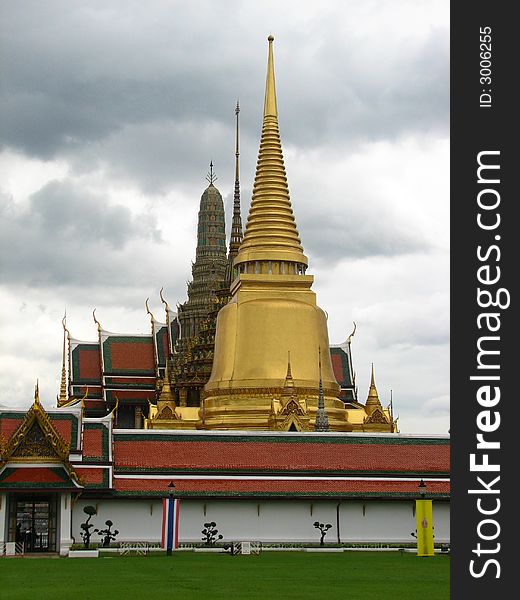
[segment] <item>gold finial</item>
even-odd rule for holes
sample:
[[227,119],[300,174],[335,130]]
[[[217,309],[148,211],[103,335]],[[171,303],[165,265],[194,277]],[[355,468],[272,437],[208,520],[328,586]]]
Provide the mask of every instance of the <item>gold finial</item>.
[[277,117],[277,108],[275,82],[274,65],[272,43],[275,39],[271,34],[268,38],[269,43],[268,58],[268,65],[266,81],[266,86],[264,102],[264,117],[269,116]]
[[40,404],[39,391],[39,380],[37,379],[35,387],[34,398],[34,402],[39,405]]
[[350,345],[352,337],[355,335],[357,326],[355,321],[354,323],[353,321],[354,328],[352,332],[348,337],[347,341]]
[[304,254],[291,205],[278,126],[273,53],[271,36],[270,36],[264,108],[263,124],[252,198],[246,229],[238,254],[234,262],[235,267],[241,264],[259,261],[283,261],[299,265],[291,268],[293,273],[309,263]]
[[96,307],[93,311],[92,316],[93,314],[93,319],[94,321],[97,325],[98,332],[102,331],[101,330],[101,325],[99,321],[97,319],[95,313],[97,309]]
[[66,309],[64,316],[62,320],[63,332],[63,342],[62,363],[62,367],[60,387],[60,391],[58,399],[58,406],[62,406],[63,404],[67,402],[67,390],[66,367],[66,339],[68,332],[66,325]]

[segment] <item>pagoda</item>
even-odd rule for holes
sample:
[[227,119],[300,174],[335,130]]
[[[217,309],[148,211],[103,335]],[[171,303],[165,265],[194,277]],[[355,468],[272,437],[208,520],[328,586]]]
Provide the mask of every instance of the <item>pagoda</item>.
[[178,318],[180,326],[180,333],[173,356],[174,382],[180,406],[200,406],[200,392],[210,375],[213,355],[213,341],[211,331],[208,332],[209,318],[216,301],[216,291],[224,286],[228,264],[226,251],[225,216],[222,196],[214,184],[216,179],[211,161],[208,178],[209,184],[201,196],[198,220],[196,258],[192,266],[192,281],[187,285],[188,300],[178,306]]
[[285,431],[396,432],[397,426],[391,410],[381,405],[373,376],[366,405],[359,401],[350,345],[356,328],[341,345],[329,345],[326,318],[311,288],[314,278],[307,272],[308,260],[304,253],[291,204],[280,141],[274,71],[273,38],[269,37],[268,61],[262,132],[252,200],[246,227],[242,233],[239,170],[239,104],[236,108],[235,180],[229,245],[226,249],[224,206],[211,161],[207,187],[200,198],[196,253],[186,301],[171,311],[161,289],[160,296],[165,308],[165,319],[156,319],[145,302],[151,322],[150,334],[113,333],[103,328],[93,311],[98,336],[96,341],[80,341],[71,336],[64,321],[63,363],[58,407],[70,407],[80,404],[86,417],[102,417],[111,412],[117,428],[174,429],[248,429]]

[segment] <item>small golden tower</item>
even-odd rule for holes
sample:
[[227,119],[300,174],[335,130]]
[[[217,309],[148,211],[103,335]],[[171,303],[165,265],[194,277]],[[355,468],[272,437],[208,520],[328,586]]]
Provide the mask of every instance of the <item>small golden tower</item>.
[[363,430],[368,431],[380,431],[383,426],[389,426],[392,432],[391,419],[387,411],[384,410],[381,404],[375,384],[374,371],[374,367],[372,363],[371,374],[371,381],[368,395],[365,407],[366,416],[363,423]]
[[[231,289],[232,299],[218,314],[212,375],[205,387],[205,429],[269,429],[278,421],[272,417],[272,408],[281,398],[286,383],[287,351],[291,351],[291,364],[295,395],[308,409],[309,429],[313,429],[319,397],[320,377],[317,358],[319,348],[329,348],[326,315],[317,305],[315,294],[311,289],[313,276],[305,274],[308,261],[303,251],[290,200],[279,134],[272,43],[274,38],[270,35],[263,124],[252,200],[243,240],[234,262],[239,274]],[[349,431],[351,427],[342,401],[338,399],[340,388],[334,377],[329,351],[322,356],[323,397],[329,420],[330,430]]]

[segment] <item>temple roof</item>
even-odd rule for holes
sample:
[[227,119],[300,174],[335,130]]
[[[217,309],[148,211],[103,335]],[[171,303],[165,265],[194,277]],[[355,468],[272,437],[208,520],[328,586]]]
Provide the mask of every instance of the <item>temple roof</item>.
[[118,469],[166,469],[179,472],[261,472],[322,473],[435,474],[439,476],[448,474],[450,469],[450,453],[449,438],[442,436],[417,437],[394,434],[342,434],[324,433],[320,434],[302,433],[266,434],[237,432],[226,435],[222,432],[152,432],[114,430],[114,456]]

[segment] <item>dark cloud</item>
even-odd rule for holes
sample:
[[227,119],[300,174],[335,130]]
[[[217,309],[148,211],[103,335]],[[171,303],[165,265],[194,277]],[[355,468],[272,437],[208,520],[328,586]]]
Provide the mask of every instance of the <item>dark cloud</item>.
[[[239,9],[242,3],[184,2],[150,2],[145,8],[134,2],[89,3],[71,4],[52,0],[3,4],[4,19],[1,106],[4,144],[37,158],[66,157],[80,171],[102,165],[117,176],[130,178],[146,190],[164,190],[219,155],[226,172],[232,172],[233,108],[236,97],[240,95],[244,160],[254,163],[260,126],[266,52],[264,37],[257,31],[267,16],[259,13],[259,23]],[[322,34],[315,40],[313,21],[285,25],[276,43],[276,67],[281,126],[284,144],[310,148],[347,141],[353,150],[359,142],[397,137],[408,131],[447,130],[448,92],[448,29],[432,29],[427,38],[416,40],[394,35],[391,42],[375,43],[369,32],[357,34],[355,21],[347,33],[338,29],[337,20],[345,17],[346,9],[340,4],[324,13],[320,23]]]
[[16,205],[4,195],[0,208],[0,253],[3,258],[1,267],[3,283],[22,283],[35,286],[45,286],[58,284],[99,283],[111,283],[115,285],[126,282],[130,285],[146,276],[147,271],[142,263],[131,263],[131,246],[142,242],[154,244],[161,244],[161,236],[153,217],[146,214],[134,216],[126,206],[111,205],[101,196],[77,187],[69,182],[52,181],[30,197],[27,205],[22,207]]
[[406,228],[395,218],[379,218],[375,222],[373,216],[358,207],[349,213],[340,213],[335,215],[320,213],[318,206],[316,210],[305,212],[299,220],[299,229],[305,244],[305,248],[319,265],[335,263],[345,257],[354,258],[364,258],[372,256],[393,256],[426,251],[430,245],[412,230]]

